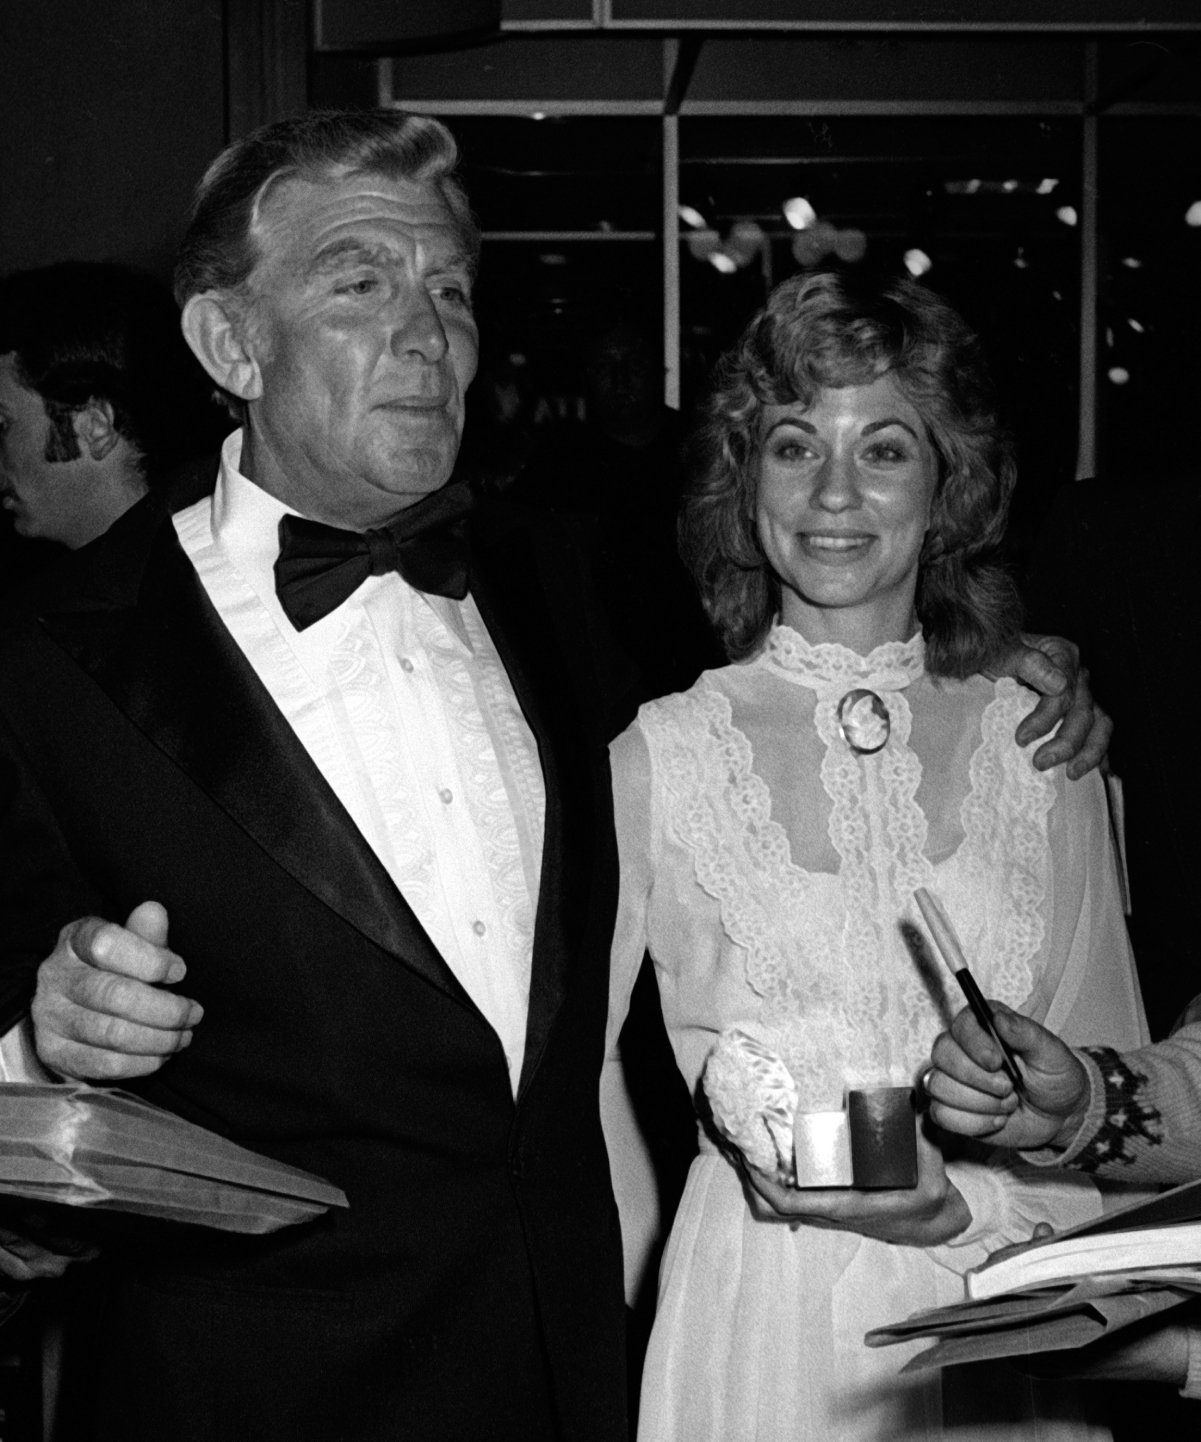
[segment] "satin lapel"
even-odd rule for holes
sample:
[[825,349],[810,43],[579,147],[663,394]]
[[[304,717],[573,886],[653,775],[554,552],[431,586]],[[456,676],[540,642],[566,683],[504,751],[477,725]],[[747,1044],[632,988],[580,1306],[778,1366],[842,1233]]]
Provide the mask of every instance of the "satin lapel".
[[502,540],[489,536],[485,545],[473,541],[471,591],[504,663],[522,711],[538,743],[546,794],[546,812],[521,1092],[532,1077],[568,985],[571,959],[579,949],[592,868],[596,818],[584,738],[585,728],[563,669],[548,608],[553,602],[543,588],[537,552],[519,530]]
[[[221,622],[167,522],[154,535],[138,595],[103,594],[118,569],[106,556],[101,581],[84,607],[41,615],[42,627],[86,670],[145,736],[169,756],[289,874],[367,938],[392,953],[440,989],[475,1008]],[[121,584],[129,592],[137,586],[127,571]]]

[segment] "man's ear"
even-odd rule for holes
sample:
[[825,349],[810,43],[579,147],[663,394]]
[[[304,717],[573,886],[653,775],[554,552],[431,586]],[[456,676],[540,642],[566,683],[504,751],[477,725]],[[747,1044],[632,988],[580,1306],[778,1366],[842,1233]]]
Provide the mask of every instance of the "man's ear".
[[183,309],[181,320],[184,337],[203,367],[219,387],[244,401],[256,401],[262,394],[261,373],[254,347],[247,334],[248,328],[240,309],[225,296],[216,291],[191,296]]
[[72,414],[72,425],[81,452],[95,461],[104,460],[123,440],[115,425],[113,407],[107,399],[94,397]]

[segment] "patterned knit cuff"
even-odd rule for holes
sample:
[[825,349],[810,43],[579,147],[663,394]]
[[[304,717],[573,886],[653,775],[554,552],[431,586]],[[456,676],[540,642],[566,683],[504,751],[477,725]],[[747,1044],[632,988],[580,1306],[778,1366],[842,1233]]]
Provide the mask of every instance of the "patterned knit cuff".
[[1094,1172],[1101,1168],[1129,1166],[1136,1160],[1136,1150],[1161,1145],[1163,1140],[1162,1116],[1158,1110],[1146,1102],[1144,1094],[1148,1083],[1147,1076],[1135,1068],[1115,1049],[1104,1047],[1081,1048],[1091,1063],[1104,1089],[1100,1122],[1094,1129],[1084,1129],[1061,1159],[1061,1163],[1086,1172]]

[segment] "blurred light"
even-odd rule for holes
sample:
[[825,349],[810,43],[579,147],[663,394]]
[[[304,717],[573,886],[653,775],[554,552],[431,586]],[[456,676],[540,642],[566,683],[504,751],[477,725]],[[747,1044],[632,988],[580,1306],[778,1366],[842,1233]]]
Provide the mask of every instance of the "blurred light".
[[1078,215],[1076,209],[1072,206],[1066,205],[1059,208],[1056,213],[1057,218],[1066,225],[1074,227],[1078,222]]
[[914,248],[909,250],[904,254],[903,262],[910,275],[917,278],[929,272],[932,268],[933,263],[929,256],[922,250]]
[[1130,379],[1130,373],[1125,367],[1115,366],[1109,369],[1107,373],[1108,378],[1114,385],[1124,385],[1128,383]]
[[867,237],[863,231],[851,228],[838,232],[834,244],[834,249],[839,258],[847,262],[857,262],[863,259],[867,250]]
[[705,219],[699,211],[693,207],[686,205],[681,205],[678,209],[679,218],[687,225],[696,229],[704,229],[706,225]]
[[791,249],[794,258],[802,267],[817,264],[827,253],[827,245],[825,239],[814,230],[805,230],[794,236]]
[[546,112],[542,111],[533,111],[531,118],[536,121],[541,121],[547,118]]
[[1191,227],[1201,227],[1201,199],[1192,203],[1185,215],[1185,224]]
[[823,219],[794,236],[792,247],[793,257],[803,266],[810,266],[819,262],[836,249],[839,233],[836,227]]
[[1107,327],[1105,331],[1105,344],[1107,348],[1113,348],[1114,344],[1114,333],[1112,327]]
[[1013,262],[1014,266],[1019,269],[1025,269],[1029,268],[1029,262],[1024,253],[1023,249],[1019,248]]
[[1056,289],[1051,292],[1052,298],[1058,302],[1062,302],[1063,298],[1062,292]]
[[568,264],[568,259],[566,255],[562,253],[541,253],[539,256],[540,263],[550,266],[564,266]]
[[1138,334],[1145,334],[1145,326],[1135,318],[1130,317],[1127,322],[1130,328]]
[[816,213],[810,202],[805,197],[792,197],[784,202],[782,208],[786,220],[793,229],[803,230],[812,225],[816,220]]
[[736,261],[724,251],[719,249],[715,249],[707,256],[710,262],[721,274],[734,274],[738,268]]
[[764,231],[754,220],[739,220],[732,226],[727,239],[725,250],[739,267],[746,265],[760,252],[764,242]]
[[705,229],[688,233],[685,238],[691,255],[696,259],[700,260],[708,258],[718,248],[720,241],[717,231],[712,229]]
[[1123,257],[1120,263],[1125,267],[1131,269],[1138,269],[1142,268],[1143,262],[1139,259],[1135,257]]
[[1012,195],[1018,193],[1034,195],[1049,195],[1059,186],[1059,180],[1052,178],[1037,179],[1011,177],[1003,179],[988,179],[982,178],[945,180],[942,187],[945,193],[952,195],[974,195],[979,193]]

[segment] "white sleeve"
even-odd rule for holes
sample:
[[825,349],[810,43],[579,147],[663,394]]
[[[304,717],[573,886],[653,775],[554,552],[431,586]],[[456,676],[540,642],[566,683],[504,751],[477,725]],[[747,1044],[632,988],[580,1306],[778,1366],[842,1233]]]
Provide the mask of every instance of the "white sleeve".
[[[1023,1010],[1073,1044],[1098,1043],[1123,1049],[1142,1046],[1149,1036],[1123,912],[1120,883],[1103,784],[1095,773],[1072,783],[1059,772],[1056,777],[1057,797],[1048,820],[1050,886],[1045,909],[1046,929],[1034,991]],[[974,1266],[999,1247],[1029,1240],[1037,1222],[1046,1222],[1058,1230],[1091,1220],[1105,1210],[1105,1195],[1088,1176],[1041,1169],[1039,1159],[996,1151],[985,1161],[950,1162],[947,1172],[972,1211],[972,1222],[964,1233],[936,1251],[944,1263],[959,1271]],[[1115,1193],[1109,1205],[1119,1205],[1132,1199],[1129,1191]]]
[[600,1109],[622,1234],[627,1302],[633,1303],[642,1290],[648,1267],[662,1228],[656,1173],[651,1153],[636,1117],[625,1078],[620,1051],[620,1036],[646,947],[646,910],[653,874],[650,840],[650,763],[645,743],[636,724],[615,741],[611,748],[615,817],[620,863],[620,891],[610,969],[610,995],[605,1058],[600,1087]]
[[0,1038],[0,1081],[12,1083],[46,1083],[57,1080],[37,1059],[30,1018],[26,1017]]

